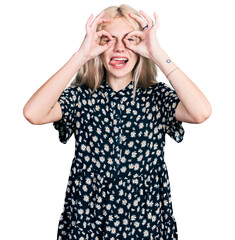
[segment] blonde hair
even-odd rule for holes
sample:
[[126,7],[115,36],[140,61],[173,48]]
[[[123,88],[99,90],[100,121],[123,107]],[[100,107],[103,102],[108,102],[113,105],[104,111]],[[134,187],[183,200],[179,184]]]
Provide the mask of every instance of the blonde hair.
[[[100,56],[98,56],[86,62],[78,71],[75,78],[69,86],[73,87],[85,85],[90,88],[93,89],[92,93],[99,87],[106,73],[106,70],[103,65]],[[133,90],[133,97],[135,97],[136,89],[137,85],[143,89],[147,89],[148,87],[157,83],[156,76],[157,78],[157,68],[154,62],[149,59],[139,55],[138,61],[132,71],[134,83]],[[121,18],[126,21],[136,30],[142,30],[142,26],[135,20],[130,17],[128,13],[133,13],[141,17],[141,15],[134,9],[127,5],[123,4],[119,6],[112,6],[105,9],[104,17],[110,19],[110,22],[117,18]],[[109,23],[103,23],[97,26],[97,31],[103,30],[101,29]]]

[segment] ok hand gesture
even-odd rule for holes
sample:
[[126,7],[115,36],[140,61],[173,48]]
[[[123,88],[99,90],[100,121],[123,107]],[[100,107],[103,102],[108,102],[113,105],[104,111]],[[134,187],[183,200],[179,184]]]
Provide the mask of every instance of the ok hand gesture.
[[[82,44],[81,45],[79,50],[85,58],[86,60],[87,61],[99,55],[103,52],[105,51],[113,45],[114,41],[110,33],[104,30],[99,31],[97,32],[96,30],[98,25],[105,22],[109,22],[109,19],[105,18],[103,18],[104,14],[104,10],[102,10],[100,14],[96,17],[92,23],[91,23],[93,16],[93,14],[91,14],[86,24],[86,34]],[[106,36],[110,41],[103,45],[100,45],[97,40],[103,36]]]
[[[137,21],[143,27],[143,31],[133,31],[128,34],[125,38],[124,41],[126,45],[126,47],[132,50],[136,53],[141,55],[147,58],[153,59],[153,57],[157,55],[158,50],[160,47],[156,36],[156,32],[159,26],[158,16],[157,15],[155,11],[154,13],[155,23],[153,23],[153,21],[144,11],[140,10],[140,14],[145,18],[145,20],[142,18],[132,13],[130,13],[130,17],[131,17]],[[140,38],[140,43],[138,44],[133,44],[127,39],[135,37]]]

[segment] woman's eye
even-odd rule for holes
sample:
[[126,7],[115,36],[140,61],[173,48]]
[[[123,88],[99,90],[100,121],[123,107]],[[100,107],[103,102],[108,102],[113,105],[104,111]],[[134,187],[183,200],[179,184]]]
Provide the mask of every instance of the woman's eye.
[[103,45],[109,42],[111,40],[107,38],[101,38],[100,41],[100,45]]
[[129,38],[128,41],[135,41],[133,39]]

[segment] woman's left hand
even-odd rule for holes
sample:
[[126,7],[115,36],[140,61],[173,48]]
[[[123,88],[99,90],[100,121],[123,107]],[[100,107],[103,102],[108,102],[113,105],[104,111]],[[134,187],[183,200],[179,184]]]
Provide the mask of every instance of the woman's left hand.
[[[159,44],[156,36],[156,32],[159,26],[158,16],[157,16],[156,12],[154,12],[155,24],[153,21],[144,11],[140,10],[140,14],[146,19],[147,23],[144,20],[144,19],[132,13],[130,13],[130,17],[131,17],[141,24],[140,25],[144,28],[143,30],[144,31],[133,31],[128,34],[125,38],[124,40],[126,47],[138,54],[142,55],[144,57],[152,59],[153,59],[155,55],[155,58],[159,48],[161,48]],[[134,44],[129,41],[129,39],[135,37],[140,38],[140,42],[138,43],[134,43]],[[145,29],[144,27],[147,25],[149,26]]]

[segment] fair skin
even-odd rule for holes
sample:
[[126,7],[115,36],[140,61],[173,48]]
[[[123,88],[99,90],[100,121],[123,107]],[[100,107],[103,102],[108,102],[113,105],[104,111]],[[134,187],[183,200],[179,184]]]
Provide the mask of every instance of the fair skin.
[[130,14],[131,17],[140,23],[143,27],[147,25],[149,27],[141,31],[134,31],[128,34],[126,38],[129,38],[135,36],[140,38],[141,40],[140,44],[136,45],[132,45],[129,41],[125,40],[126,47],[143,56],[151,59],[161,70],[166,76],[172,71],[168,78],[173,86],[180,100],[180,102],[176,109],[175,115],[176,119],[183,122],[194,123],[201,123],[205,121],[210,115],[212,110],[209,102],[202,92],[200,90],[184,72],[179,68],[176,69],[176,64],[172,60],[160,46],[156,34],[157,30],[159,26],[159,20],[156,11],[154,14],[155,22],[143,11],[141,9],[140,13],[144,19],[134,14]]
[[23,114],[26,119],[32,124],[39,125],[49,123],[60,120],[62,117],[62,111],[59,102],[57,101],[63,91],[77,72],[80,67],[86,62],[102,53],[112,46],[113,40],[102,46],[98,44],[97,39],[103,36],[108,37],[111,41],[112,37],[108,32],[103,30],[96,33],[97,26],[102,23],[108,22],[109,20],[103,17],[104,13],[103,9],[100,14],[92,21],[93,17],[92,13],[86,24],[86,34],[82,43],[78,51],[76,51],[64,66],[60,69],[39,88],[31,97],[25,105],[23,109]]
[[[115,20],[111,23],[104,27],[104,30],[111,34],[114,41],[114,45],[101,54],[101,59],[105,68],[107,72],[107,79],[109,84],[115,91],[119,91],[121,89],[125,88],[132,79],[132,71],[138,59],[138,55],[134,52],[126,47],[124,41],[126,38],[127,34],[133,31],[133,27],[122,19],[120,18]],[[128,58],[128,62],[124,65],[126,66],[122,68],[115,67],[121,63],[122,65],[122,61],[117,61],[112,64],[111,60],[113,56],[120,57]],[[101,40],[101,44],[110,41],[105,35]],[[129,41],[133,40],[130,37]]]
[[[86,35],[78,51],[74,53],[70,60],[44,84],[38,89],[25,105],[23,113],[26,119],[33,124],[44,124],[60,120],[62,117],[62,112],[59,103],[57,101],[62,92],[82,65],[89,60],[100,55],[104,65],[106,67],[109,85],[116,91],[124,88],[131,81],[132,75],[132,70],[139,55],[152,59],[166,76],[171,71],[177,66],[172,62],[166,64],[166,59],[171,59],[160,46],[156,37],[156,32],[159,24],[156,13],[154,13],[155,23],[142,11],[140,11],[146,22],[140,18],[132,14],[130,16],[137,21],[144,27],[147,21],[149,27],[142,31],[136,31],[123,21],[118,23],[115,21],[107,25],[103,30],[96,32],[97,26],[104,22],[108,23],[109,19],[103,18],[104,10],[92,22],[93,15],[90,16],[86,24]],[[207,99],[192,81],[179,69],[171,73],[169,77],[181,101],[178,105],[176,111],[176,117],[179,121],[194,123],[200,123],[206,120],[210,115],[211,111],[211,107]],[[118,60],[109,60],[114,56],[123,56],[129,58],[125,67],[122,67],[123,63]],[[97,40],[101,37],[109,40],[104,44],[98,44]],[[142,40],[138,45],[129,40],[138,37]]]

